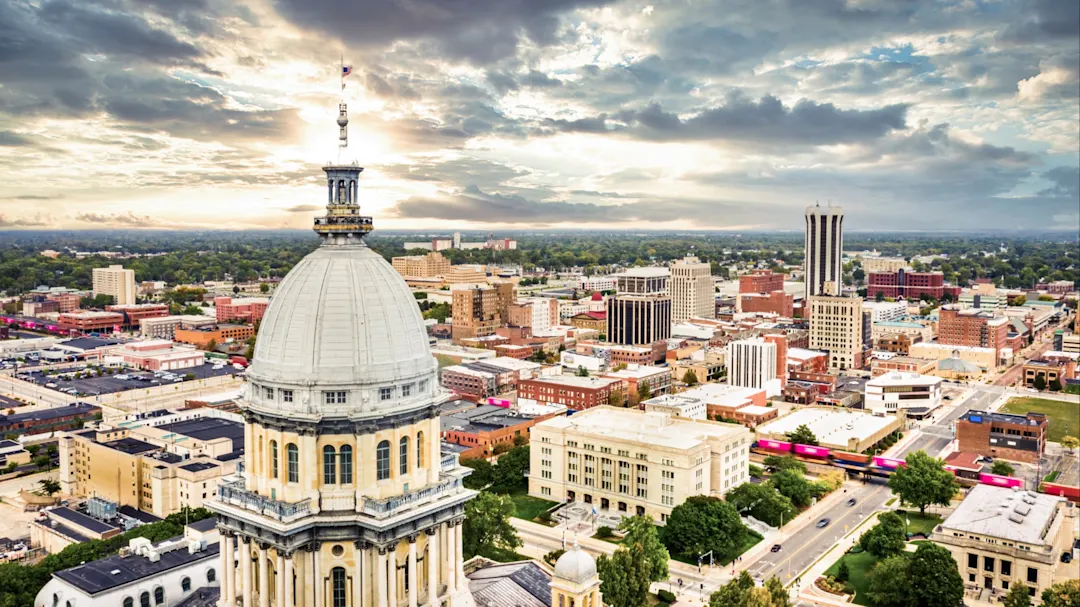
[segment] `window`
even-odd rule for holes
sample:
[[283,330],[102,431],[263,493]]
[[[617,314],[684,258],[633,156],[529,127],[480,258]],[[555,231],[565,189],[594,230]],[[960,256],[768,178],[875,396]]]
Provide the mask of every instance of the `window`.
[[134,605],[134,600],[130,597],[125,597],[123,601],[123,607],[133,607]]
[[279,478],[278,444],[275,440],[271,440],[270,443],[271,473],[271,477],[275,479]]
[[293,390],[286,390],[282,389],[281,394],[282,402],[289,403],[293,402]]
[[978,555],[976,554],[968,553],[967,557],[968,565],[967,563],[968,568],[978,568]]
[[53,607],[58,607],[59,603],[59,597],[57,593],[52,594],[52,603]]
[[1033,585],[1037,585],[1038,581],[1038,569],[1031,567],[1027,567],[1027,582]]
[[[183,592],[188,592],[191,588],[191,579],[186,576],[181,579],[181,587]],[[125,607],[130,607],[130,605],[125,605]]]
[[332,594],[332,607],[346,607],[346,576],[344,568],[336,567],[331,570]]
[[326,391],[324,395],[325,404],[346,404],[346,391]]
[[329,485],[336,484],[336,452],[334,447],[328,445],[324,447],[323,452],[324,484]]
[[408,454],[409,450],[408,439],[407,437],[402,437],[399,444],[399,474],[404,475],[408,473]]
[[298,482],[298,449],[296,445],[292,443],[289,443],[286,448],[287,456],[288,478],[288,482],[293,483]]
[[1007,576],[1011,576],[1011,561],[1002,560],[1000,561],[1001,567],[1001,574]]
[[343,445],[340,450],[340,480],[342,484],[351,484],[353,481],[353,466],[352,447],[348,445]]
[[154,588],[154,604],[159,605],[165,602],[165,589],[160,586],[156,587],[158,588]]
[[386,401],[390,400],[393,396],[393,387],[383,387],[379,389],[379,395],[380,401]]
[[264,390],[264,396],[266,400],[274,400],[274,392],[273,388],[265,387]]
[[208,583],[213,583],[216,579],[216,573],[215,569],[211,568],[207,570],[206,576]]
[[390,442],[385,440],[379,443],[377,447],[377,480],[385,480],[390,478]]
[[416,460],[415,465],[418,469],[425,467],[424,458],[424,451],[425,445],[423,431],[417,433],[416,442]]
[[402,386],[402,397],[409,397],[411,394],[413,388],[413,384],[409,383]]

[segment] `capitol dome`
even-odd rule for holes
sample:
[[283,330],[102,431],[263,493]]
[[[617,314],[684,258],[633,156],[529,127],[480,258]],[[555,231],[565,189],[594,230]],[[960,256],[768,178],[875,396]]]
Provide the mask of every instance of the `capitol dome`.
[[593,582],[597,575],[596,562],[587,552],[581,549],[575,540],[573,547],[558,558],[554,568],[554,577],[559,579],[577,584],[588,585]]

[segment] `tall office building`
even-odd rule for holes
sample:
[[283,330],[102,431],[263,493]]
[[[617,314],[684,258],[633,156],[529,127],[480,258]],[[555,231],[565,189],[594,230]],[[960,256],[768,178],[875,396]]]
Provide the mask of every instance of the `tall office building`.
[[808,301],[810,297],[820,295],[840,296],[842,287],[843,211],[842,207],[822,207],[816,206],[807,207],[805,214],[806,229],[805,234],[804,276],[805,286],[804,298]]
[[488,284],[462,284],[452,286],[452,337],[455,343],[463,339],[481,337],[494,334],[496,329],[501,325],[496,296],[496,290]]
[[728,346],[728,383],[732,386],[765,389],[767,383],[777,378],[777,344],[759,337],[749,339],[733,341]]
[[810,324],[809,347],[813,350],[821,350],[829,352],[829,367],[833,370],[860,369],[864,366],[863,356],[866,351],[863,337],[864,323],[869,321],[869,314],[864,318],[861,298],[850,297],[814,296],[809,299]]
[[715,318],[715,292],[710,265],[693,256],[688,256],[673,263],[670,268],[670,287],[672,302],[672,323],[680,323],[692,318]]
[[107,295],[112,297],[114,305],[131,305],[136,303],[136,296],[137,292],[133,270],[127,269],[120,265],[112,265],[106,268],[93,268],[92,273],[92,291],[94,295]]
[[666,268],[634,268],[616,276],[617,294],[607,299],[607,340],[614,343],[643,346],[671,337],[672,319],[672,301],[667,288],[669,273]]

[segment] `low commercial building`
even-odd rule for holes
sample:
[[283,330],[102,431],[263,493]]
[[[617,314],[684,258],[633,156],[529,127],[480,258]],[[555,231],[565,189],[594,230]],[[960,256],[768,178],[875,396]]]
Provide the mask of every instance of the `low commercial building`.
[[908,336],[911,342],[930,341],[934,338],[934,332],[933,323],[926,319],[905,318],[900,320],[875,321],[871,325],[871,338],[875,342],[886,336],[904,335]]
[[242,298],[236,299],[229,297],[216,297],[214,301],[218,323],[238,322],[253,323],[261,320],[269,303],[269,298]]
[[909,350],[909,356],[916,358],[930,359],[940,361],[950,358],[957,358],[977,366],[984,371],[997,369],[999,351],[989,348],[949,345],[931,342],[912,344]]
[[865,409],[877,414],[898,414],[921,419],[941,405],[941,378],[932,376],[897,371],[893,371],[873,378],[865,383]]
[[794,296],[782,290],[777,290],[766,293],[746,293],[738,295],[738,308],[740,312],[753,313],[767,313],[790,319],[794,316]]
[[886,321],[899,321],[908,315],[907,308],[907,303],[902,301],[892,302],[883,301],[879,302],[875,301],[864,301],[863,306],[864,310],[870,310],[872,323],[876,323]]
[[183,535],[154,544],[145,538],[133,538],[120,554],[89,562],[54,573],[34,599],[34,606],[97,607],[131,607],[138,606],[175,607],[182,604],[193,607],[214,604],[218,599],[220,580],[220,535],[216,528],[216,520],[212,518],[187,525]]
[[208,316],[196,315],[170,315],[151,318],[145,318],[140,321],[140,333],[143,338],[150,339],[174,339],[177,329],[192,329],[211,326],[216,323],[216,318]]
[[[666,348],[661,341],[659,346],[636,346],[601,342],[579,341],[575,347],[575,351],[580,354],[602,358],[611,367],[621,364],[632,365],[630,364],[649,365],[658,359],[658,353],[661,349],[666,354]],[[662,353],[659,358],[663,358]]]
[[16,441],[4,439],[6,440],[0,440],[0,468],[1,468],[13,463],[19,465],[30,463],[31,459],[30,453],[26,450],[22,444]]
[[958,442],[958,450],[976,453],[984,456],[1028,463],[1036,463],[1044,452],[1048,420],[1045,415],[1030,412],[1026,415],[1020,415],[970,410],[956,421],[956,435]]
[[906,356],[899,356],[889,359],[876,359],[872,362],[871,371],[871,377],[877,377],[892,372],[913,373],[918,374],[929,375],[934,373],[938,366],[938,362],[931,359],[925,359]]
[[748,429],[740,425],[673,417],[663,413],[602,406],[569,416],[550,419],[533,426],[529,483],[529,495],[558,502],[583,502],[601,510],[610,510],[627,515],[645,515],[664,523],[674,507],[695,495],[722,495],[733,487],[749,480],[749,446],[753,439]]
[[607,311],[591,311],[589,312],[581,312],[569,318],[569,324],[575,327],[593,329],[602,333],[606,331],[607,325]]
[[687,397],[680,394],[667,394],[644,401],[643,405],[646,412],[656,412],[689,419],[708,419],[707,406],[703,399],[692,397]]
[[112,312],[88,310],[80,310],[67,313],[60,314],[58,318],[58,325],[62,331],[91,332],[102,332],[106,333],[119,332],[122,328],[124,321],[124,315],[117,312]]
[[214,324],[188,328],[181,328],[175,329],[173,339],[177,342],[193,345],[202,349],[207,349],[212,344],[222,344],[243,341],[255,335],[254,326],[245,324]]
[[649,385],[649,395],[654,396],[666,394],[671,391],[672,379],[670,370],[666,368],[646,365],[629,365],[617,371],[609,371],[602,373],[602,377],[622,379],[626,384],[627,395],[630,404],[635,405],[639,403],[639,391],[642,385]]
[[139,329],[141,321],[147,319],[164,317],[169,315],[169,306],[165,304],[145,303],[141,304],[117,305],[106,306],[106,311],[111,312],[117,312],[123,315],[123,325],[126,330],[135,330]]
[[203,365],[205,361],[204,353],[191,347],[178,346],[169,340],[150,340],[139,342],[131,342],[110,351],[109,355],[121,358],[124,364],[140,369],[154,371],[171,370],[181,370]]
[[863,411],[831,407],[808,407],[801,408],[775,420],[757,427],[756,434],[758,439],[786,441],[786,435],[802,425],[806,425],[813,433],[821,446],[831,449],[861,453],[873,446],[895,431],[902,427],[902,420],[894,416],[879,416]]
[[763,407],[768,403],[765,389],[732,386],[727,384],[712,383],[700,385],[682,392],[678,396],[698,399],[705,403],[708,417],[713,420],[718,417],[725,418],[733,418],[732,413],[748,406],[756,406]]
[[406,278],[432,278],[445,276],[449,271],[451,264],[449,260],[436,250],[423,255],[392,257],[391,264],[393,269]]
[[513,391],[516,386],[515,374],[511,371],[503,368],[490,366],[487,362],[470,362],[459,365],[455,365],[443,368],[441,372],[440,383],[443,387],[456,393],[482,398]]
[[1033,603],[1039,604],[1043,591],[1057,581],[1076,577],[1076,564],[1061,563],[1061,554],[1071,552],[1078,509],[1061,497],[982,484],[972,488],[962,502],[933,532],[930,539],[949,550],[955,560],[967,588],[991,590],[1003,595],[1015,584],[1025,585]]
[[100,407],[84,403],[74,403],[69,405],[9,414],[0,414],[0,436],[34,434],[80,428],[84,423],[93,419],[96,415],[101,413]]
[[125,531],[118,516],[114,514],[111,520],[104,520],[67,507],[57,507],[44,510],[44,517],[30,523],[30,546],[38,548],[49,554],[57,554],[71,545],[94,540],[105,540],[119,535]]
[[561,408],[553,412],[541,415],[527,415],[508,408],[490,405],[480,405],[473,408],[441,416],[442,432],[443,441],[465,447],[464,451],[458,452],[461,460],[490,457],[499,445],[505,445],[502,449],[508,449],[514,446],[515,441],[529,441],[530,428],[538,423],[565,413],[565,409]]
[[450,285],[461,284],[474,284],[487,282],[487,274],[485,265],[475,264],[458,264],[450,267],[444,278],[445,283]]
[[205,408],[175,413],[159,411],[134,415],[116,424],[100,422],[96,427],[69,433],[59,440],[60,478],[63,493],[77,496],[95,496],[162,517],[187,507],[196,508],[215,495],[217,486],[223,478],[234,473],[242,455],[244,427],[241,416],[214,409]]
[[1029,360],[1023,364],[1022,371],[1023,382],[1026,387],[1037,387],[1041,384],[1042,389],[1057,384],[1059,390],[1066,380],[1076,378],[1077,372],[1077,361],[1060,358],[1053,360],[1045,358]]
[[545,404],[556,404],[578,411],[609,404],[627,396],[626,382],[621,378],[598,377],[554,376],[552,377],[540,377],[520,382],[518,386],[518,399]]

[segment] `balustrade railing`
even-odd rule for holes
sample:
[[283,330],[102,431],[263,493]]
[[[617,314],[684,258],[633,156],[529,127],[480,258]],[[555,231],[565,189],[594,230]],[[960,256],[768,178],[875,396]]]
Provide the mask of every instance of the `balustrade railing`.
[[217,495],[221,502],[243,508],[283,522],[289,522],[309,514],[311,510],[310,499],[305,499],[292,503],[284,502],[266,497],[245,489],[242,481],[218,485]]
[[428,486],[418,490],[409,492],[402,495],[382,499],[364,498],[360,510],[366,514],[380,518],[385,518],[437,498],[443,495],[456,491],[463,486],[460,478],[450,478],[437,484]]

